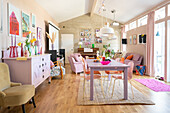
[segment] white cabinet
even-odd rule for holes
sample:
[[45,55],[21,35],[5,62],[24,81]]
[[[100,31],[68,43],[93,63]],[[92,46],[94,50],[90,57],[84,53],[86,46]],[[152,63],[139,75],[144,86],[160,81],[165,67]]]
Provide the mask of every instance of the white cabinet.
[[8,64],[10,72],[10,77],[12,82],[16,82],[24,84],[30,84],[35,86],[36,87],[38,86],[50,76],[50,54],[43,54],[45,55],[41,55],[29,57],[28,56],[27,60],[17,60],[17,58],[4,58],[4,62]]

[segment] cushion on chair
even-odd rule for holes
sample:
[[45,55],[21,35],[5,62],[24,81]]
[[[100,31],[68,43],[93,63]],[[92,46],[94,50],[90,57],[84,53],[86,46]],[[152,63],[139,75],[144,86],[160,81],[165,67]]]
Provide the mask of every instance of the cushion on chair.
[[[93,78],[96,79],[100,79],[102,77],[99,75],[93,75]],[[90,80],[90,77],[92,76],[86,76],[85,78],[86,80]]]
[[140,57],[140,55],[136,54],[134,54],[133,59],[133,60],[138,61]]
[[[94,71],[94,74],[102,74],[98,71]],[[86,74],[90,74],[90,70],[88,70],[84,73]]]
[[11,106],[15,106],[24,104],[28,102],[35,94],[35,87],[32,85],[24,85],[20,86],[17,86],[8,88],[2,91],[6,94],[6,95],[3,100],[4,100],[4,104],[3,105],[4,107]]
[[129,55],[129,57],[128,55],[126,59],[131,60],[132,60],[133,56],[134,55]]
[[122,75],[114,75],[111,77],[118,79],[123,79]]
[[121,74],[123,72],[121,71],[105,71],[106,74]]

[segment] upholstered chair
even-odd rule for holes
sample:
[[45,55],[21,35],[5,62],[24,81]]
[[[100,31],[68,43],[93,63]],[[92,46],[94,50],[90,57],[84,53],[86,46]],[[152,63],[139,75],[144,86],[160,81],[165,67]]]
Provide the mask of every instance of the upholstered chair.
[[[36,106],[34,100],[35,91],[35,87],[32,85],[21,85],[20,83],[16,83],[10,82],[10,74],[9,70],[8,65],[4,63],[0,63],[0,107],[6,107],[22,105],[22,107],[23,113],[25,113],[25,105],[31,98],[34,106],[35,108]],[[23,75],[24,77],[24,74]]]

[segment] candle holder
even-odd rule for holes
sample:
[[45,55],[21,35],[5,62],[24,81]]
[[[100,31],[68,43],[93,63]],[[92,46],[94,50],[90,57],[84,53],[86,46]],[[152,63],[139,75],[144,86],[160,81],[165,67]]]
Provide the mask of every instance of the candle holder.
[[16,46],[10,46],[10,56],[9,57],[11,58],[18,57],[18,52],[17,48],[19,47]]

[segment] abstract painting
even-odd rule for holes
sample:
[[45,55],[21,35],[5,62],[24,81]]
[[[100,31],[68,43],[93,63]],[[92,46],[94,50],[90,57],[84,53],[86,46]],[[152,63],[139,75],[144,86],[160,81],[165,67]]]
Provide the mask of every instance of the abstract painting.
[[34,14],[32,14],[32,27],[35,28],[36,24],[36,18]]
[[132,36],[130,36],[130,44],[132,44]]
[[30,31],[30,16],[27,14],[23,12],[22,13],[22,37],[23,37],[29,38],[30,36],[29,37]]
[[8,4],[8,27],[9,25],[8,30],[9,28],[8,32],[9,30],[9,35],[13,35],[20,36],[21,32],[20,27],[21,29],[20,25],[21,27],[21,14],[19,9],[14,6],[10,4]]
[[42,29],[39,27],[37,27],[37,40],[41,40],[42,36]]
[[133,35],[133,44],[137,44],[137,35]]

